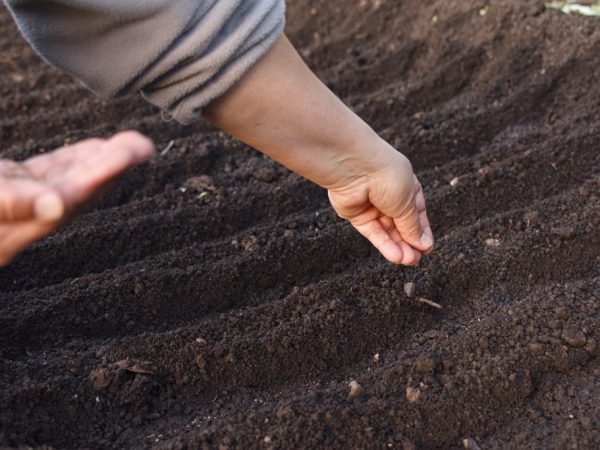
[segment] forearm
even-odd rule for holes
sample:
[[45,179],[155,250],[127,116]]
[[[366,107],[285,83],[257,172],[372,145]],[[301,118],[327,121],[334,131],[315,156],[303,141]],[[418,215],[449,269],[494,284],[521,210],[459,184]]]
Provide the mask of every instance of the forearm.
[[25,37],[45,60],[74,76],[95,92],[108,97],[131,94],[140,90],[146,99],[179,121],[185,123],[197,120],[200,110],[211,101],[227,92],[236,82],[272,45],[282,32],[284,21],[284,0],[0,0],[5,2]]
[[282,35],[271,49],[229,92],[206,107],[203,114],[206,119],[293,170],[325,188],[335,188],[360,175],[359,171],[374,169],[389,162],[391,158],[404,158],[384,141],[363,121],[339,100],[309,69],[286,38]]

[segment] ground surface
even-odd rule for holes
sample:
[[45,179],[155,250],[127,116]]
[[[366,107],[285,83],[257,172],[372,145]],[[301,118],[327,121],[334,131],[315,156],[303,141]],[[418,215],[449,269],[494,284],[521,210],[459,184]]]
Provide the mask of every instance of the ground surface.
[[[493,1],[481,16],[482,1],[325,1],[290,0],[288,33],[327,84],[412,160],[426,191],[438,249],[417,268],[392,267],[330,211],[324,192],[202,123],[186,128],[165,120],[138,98],[103,102],[59,72],[46,67],[19,37],[6,12],[0,12],[0,155],[20,159],[80,138],[132,127],[150,134],[163,149],[173,139],[172,149],[122,178],[110,195],[61,231],[30,248],[9,268],[0,270],[0,446],[49,446],[55,448],[461,448],[463,439],[471,438],[482,448],[600,448],[600,280],[599,276],[600,174],[600,20],[545,11],[541,1]],[[443,304],[440,311],[412,302],[402,293],[405,281],[417,282],[417,293]],[[357,395],[349,396],[351,379],[361,386]]]

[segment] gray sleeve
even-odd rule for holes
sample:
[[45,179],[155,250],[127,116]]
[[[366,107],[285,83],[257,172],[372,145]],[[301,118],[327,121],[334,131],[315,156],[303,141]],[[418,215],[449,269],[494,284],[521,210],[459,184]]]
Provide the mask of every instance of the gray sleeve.
[[93,91],[104,96],[118,96],[140,91],[146,99],[185,124],[197,117],[203,106],[224,93],[268,50],[282,32],[284,25],[284,0],[4,0],[25,37],[46,61],[78,78]]

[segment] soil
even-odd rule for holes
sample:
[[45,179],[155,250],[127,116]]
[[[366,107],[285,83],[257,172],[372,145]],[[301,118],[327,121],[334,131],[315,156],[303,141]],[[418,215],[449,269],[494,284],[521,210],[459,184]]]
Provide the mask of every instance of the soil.
[[[12,265],[0,271],[0,447],[185,449],[190,448],[483,448],[600,448],[600,197],[600,82],[600,19],[545,10],[541,1],[507,0],[477,1],[289,0],[288,34],[311,66],[330,87],[411,160],[425,190],[438,248],[415,269],[390,265],[330,209],[325,192],[202,122],[186,127],[168,121],[138,98],[99,100],[70,78],[44,65],[20,37],[5,10],[0,11],[0,156],[19,160],[79,139],[133,127],[149,134],[166,152],[124,176],[108,195],[62,230],[28,248]],[[415,300],[421,296],[443,305],[440,311]],[[415,298],[403,293],[406,282],[415,282]]]

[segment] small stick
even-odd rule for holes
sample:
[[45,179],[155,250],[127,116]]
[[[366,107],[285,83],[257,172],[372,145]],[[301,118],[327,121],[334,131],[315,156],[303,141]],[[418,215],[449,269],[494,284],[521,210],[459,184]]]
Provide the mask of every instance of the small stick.
[[174,140],[171,140],[165,148],[161,151],[160,156],[165,156],[172,148],[174,144]]
[[442,307],[441,305],[437,303],[422,297],[416,297],[415,299],[420,302],[424,304],[428,305],[437,309],[442,309]]

